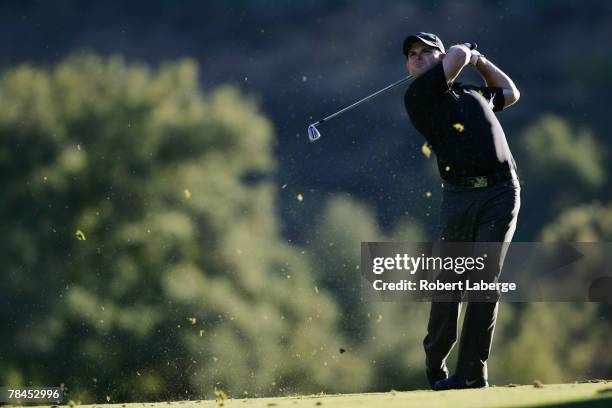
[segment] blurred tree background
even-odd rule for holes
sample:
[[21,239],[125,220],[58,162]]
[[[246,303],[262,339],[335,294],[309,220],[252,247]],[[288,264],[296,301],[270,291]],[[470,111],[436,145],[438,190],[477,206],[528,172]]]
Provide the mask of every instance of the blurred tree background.
[[[577,67],[574,54],[583,50],[584,27],[606,39],[611,6],[605,2],[545,2],[489,6],[488,2],[427,4],[326,2],[295,6],[253,1],[229,8],[225,3],[168,5],[161,1],[116,3],[62,1],[55,4],[32,1],[0,5],[5,33],[0,61],[0,175],[4,189],[0,212],[3,229],[0,283],[0,385],[65,385],[70,399],[88,402],[212,398],[216,388],[234,397],[323,392],[381,391],[424,388],[422,341],[430,307],[424,303],[367,303],[360,297],[359,280],[360,241],[429,241],[436,224],[439,189],[432,160],[419,153],[422,139],[407,122],[400,95],[383,97],[321,130],[324,138],[315,145],[306,144],[305,125],[404,74],[400,46],[408,27],[440,33],[446,44],[473,39],[516,80],[523,95],[519,105],[500,115],[523,180],[523,200],[516,240],[607,242],[612,236],[608,147],[611,141],[602,97],[609,86],[610,55],[594,47]],[[559,382],[612,377],[611,307],[599,304],[503,303],[489,369],[493,383]],[[565,47],[524,46],[533,37],[565,42]],[[511,23],[521,20],[522,31],[514,33]]]
[[[370,379],[368,365],[349,354],[338,361],[338,346],[345,343],[337,329],[337,306],[329,294],[318,292],[305,255],[282,240],[274,212],[276,185],[262,178],[274,168],[272,125],[258,111],[253,101],[229,87],[222,87],[205,96],[198,88],[196,62],[184,60],[153,71],[141,65],[128,65],[119,57],[104,60],[88,54],[73,57],[49,71],[22,65],[3,74],[0,85],[4,109],[0,115],[0,135],[3,145],[1,171],[6,192],[2,205],[5,239],[1,254],[5,270],[0,291],[5,304],[2,381],[7,384],[64,382],[76,399],[149,399],[212,394],[215,387],[237,396],[295,392],[342,391],[365,387]],[[259,180],[244,182],[249,174],[259,174]]]

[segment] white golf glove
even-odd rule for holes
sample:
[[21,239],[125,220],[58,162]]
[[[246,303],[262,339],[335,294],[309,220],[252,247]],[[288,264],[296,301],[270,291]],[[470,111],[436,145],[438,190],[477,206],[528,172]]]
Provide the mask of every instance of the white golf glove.
[[477,63],[479,59],[482,55],[479,51],[475,50],[471,50],[471,54],[469,63],[475,66],[476,66]]

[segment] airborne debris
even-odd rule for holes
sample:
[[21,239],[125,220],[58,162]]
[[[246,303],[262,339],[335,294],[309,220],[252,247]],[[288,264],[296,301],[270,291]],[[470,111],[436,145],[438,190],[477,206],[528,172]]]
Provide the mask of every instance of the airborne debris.
[[300,193],[301,194],[297,194],[296,199],[300,202],[302,202],[304,198],[302,194]]
[[426,156],[425,157],[429,159],[431,155],[432,152],[430,147],[428,143],[426,142],[422,145],[421,149],[422,153]]
[[339,348],[340,355],[341,354],[342,354],[346,352],[347,351],[343,348]]
[[445,171],[448,172],[450,171],[451,167],[447,165],[445,168]]
[[84,233],[79,229],[77,229],[75,233],[76,238],[81,241],[87,240],[86,239],[86,237]]
[[433,195],[432,194],[430,191],[427,191],[425,194],[426,197],[429,198]]
[[187,320],[190,324],[195,325],[197,321],[196,317],[188,317]]
[[455,123],[453,126],[454,129],[461,133],[462,132],[464,131],[464,126],[460,123]]
[[222,390],[215,388],[214,393],[216,398],[216,402],[220,405],[218,406],[222,406],[224,405],[224,401],[228,399],[227,394]]

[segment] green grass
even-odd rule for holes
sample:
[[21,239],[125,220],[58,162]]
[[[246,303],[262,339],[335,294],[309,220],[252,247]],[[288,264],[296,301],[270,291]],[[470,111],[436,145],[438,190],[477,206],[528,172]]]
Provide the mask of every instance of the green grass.
[[[340,408],[370,407],[379,408],[397,408],[416,407],[420,408],[437,407],[468,408],[485,407],[517,407],[608,408],[612,407],[612,381],[603,381],[595,383],[545,385],[541,388],[537,388],[532,385],[526,386],[505,386],[471,390],[457,390],[440,392],[428,391],[418,391],[336,395],[316,395],[278,398],[230,399],[223,401],[223,408],[243,407],[254,408],[284,407],[299,408],[307,407]],[[170,407],[168,406],[207,408],[217,408],[221,406],[221,401],[208,400],[210,401],[185,401],[156,403],[98,404],[95,407],[114,408]]]

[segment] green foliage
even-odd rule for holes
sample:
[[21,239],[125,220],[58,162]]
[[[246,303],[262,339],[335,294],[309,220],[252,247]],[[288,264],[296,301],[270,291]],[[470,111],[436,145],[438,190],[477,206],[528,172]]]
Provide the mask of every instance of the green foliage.
[[177,397],[212,397],[215,386],[234,396],[296,392],[344,391],[362,388],[367,383],[367,369],[357,357],[345,356],[339,362],[337,348],[343,341],[336,331],[337,310],[329,295],[315,293],[307,257],[281,240],[276,221],[275,186],[269,182],[245,183],[244,176],[255,173],[268,174],[275,168],[273,128],[258,110],[254,101],[231,86],[222,86],[205,95],[198,86],[198,65],[190,59],[168,64],[156,70],[115,57],[106,59],[82,53],[48,70],[24,65],[4,72],[0,79],[0,173],[5,193],[0,204],[0,216],[4,229],[4,244],[0,250],[4,273],[0,277],[0,298],[10,307],[1,317],[6,326],[0,343],[5,353],[0,378],[4,384],[23,385],[26,379],[41,385],[65,383],[71,396],[84,400],[135,400]]
[[[606,334],[609,329],[599,317],[597,304],[584,303],[578,304],[566,303],[528,303],[515,316],[516,320],[514,336],[510,334],[496,347],[491,363],[491,369],[497,383],[527,383],[537,379],[546,383],[558,383],[586,379],[596,372],[602,373],[599,360],[608,358],[603,351],[609,343]],[[599,366],[599,370],[594,369]]]
[[519,230],[526,241],[535,239],[541,228],[552,220],[561,212],[587,201],[600,197],[609,183],[606,159],[608,153],[605,145],[588,129],[576,129],[563,118],[550,114],[546,114],[528,126],[522,133],[518,141],[517,162],[522,183],[522,210],[519,216]]
[[[527,230],[544,222],[544,226],[533,234],[537,240],[549,242],[567,241],[572,242],[592,242],[609,241],[612,236],[612,209],[598,203],[580,204],[601,192],[608,184],[605,147],[588,129],[574,130],[570,124],[557,116],[545,115],[526,129],[520,139],[519,169],[523,176],[525,198],[519,221]],[[546,382],[570,381],[596,376],[605,377],[610,375],[611,361],[603,351],[612,347],[607,333],[610,329],[610,307],[606,305],[569,303],[532,303],[499,309],[503,328],[496,336],[490,371],[500,382],[525,382],[536,378]],[[506,309],[510,312],[512,321],[508,321]]]
[[341,307],[342,318],[341,324],[347,334],[354,339],[361,339],[367,334],[366,323],[366,316],[367,312],[362,305],[360,281],[360,249],[362,241],[381,241],[383,236],[371,210],[347,196],[335,196],[328,201],[309,237],[311,258],[317,274],[317,280],[321,283],[322,287],[332,292],[337,298]]
[[338,299],[341,309],[341,325],[351,343],[345,347],[361,356],[366,357],[372,374],[369,389],[380,391],[391,389],[413,389],[424,385],[422,373],[423,360],[421,343],[425,332],[428,307],[426,303],[400,302],[370,302],[362,297],[360,262],[360,243],[370,241],[424,241],[424,234],[419,225],[402,220],[388,236],[380,230],[373,211],[349,196],[337,195],[328,201],[309,239],[311,254],[319,282]]
[[604,163],[606,152],[604,145],[587,129],[573,130],[566,121],[556,116],[549,114],[542,117],[523,132],[520,142],[523,155],[521,165],[526,167],[534,182],[550,179],[562,178],[567,182],[575,182],[580,190],[596,189],[601,187],[608,181]]
[[[515,307],[513,322],[506,323],[493,363],[492,370],[499,379],[505,382],[524,382],[531,379],[539,379],[545,382],[561,382],[585,379],[589,377],[606,378],[611,375],[612,357],[605,351],[612,349],[612,343],[609,334],[612,323],[611,305],[592,303],[531,303]],[[547,242],[608,242],[612,236],[612,206],[593,203],[572,208],[562,213],[541,231],[540,239]],[[581,268],[588,268],[588,263]]]
[[603,205],[596,202],[595,203],[578,206],[561,213],[556,221],[546,226],[542,231],[540,235],[540,240],[548,242],[566,241],[573,242],[607,242],[612,241],[612,204]]

